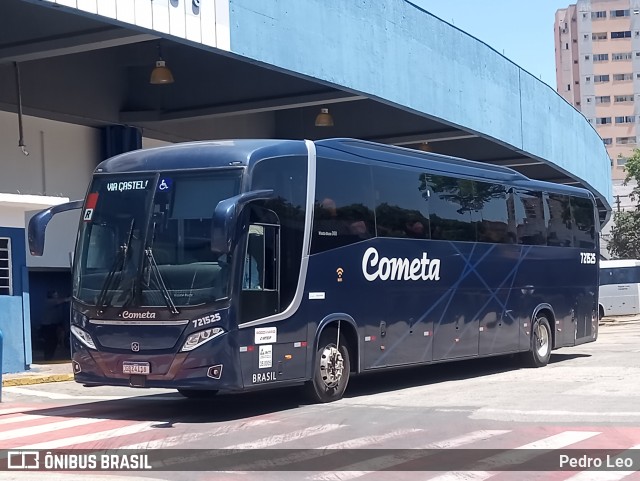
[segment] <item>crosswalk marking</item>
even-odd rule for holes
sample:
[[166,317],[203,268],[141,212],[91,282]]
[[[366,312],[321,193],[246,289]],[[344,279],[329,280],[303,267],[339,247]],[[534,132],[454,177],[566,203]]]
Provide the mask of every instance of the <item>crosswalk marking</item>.
[[323,425],[319,425],[288,433],[266,437],[255,441],[226,446],[224,449],[260,449],[297,440],[325,433],[330,432],[345,427],[345,425],[331,424],[327,424]]
[[[457,481],[469,479],[473,481],[483,481],[497,474],[489,470],[512,464],[519,464],[536,457],[536,453],[528,451],[524,452],[521,450],[549,450],[560,449],[600,434],[600,432],[580,431],[566,431],[549,437],[517,447],[512,450],[480,460],[477,464],[478,470],[471,472],[458,471],[450,472],[434,478],[430,481]],[[466,477],[470,472],[473,477]]]
[[511,432],[508,430],[479,430],[463,435],[437,442],[429,443],[398,454],[383,456],[367,461],[353,464],[342,468],[338,471],[334,472],[325,472],[311,477],[310,479],[328,481],[344,481],[360,477],[371,473],[375,471],[386,470],[396,465],[424,457],[424,449],[447,449],[454,448],[470,444],[474,442],[486,440],[499,435],[505,434]]
[[0,419],[0,425],[4,425],[11,424],[27,422],[40,419],[53,419],[69,415],[73,415],[88,411],[90,409],[80,409],[74,408],[72,409],[60,409],[53,411],[49,414],[24,414],[17,416],[8,417]]
[[284,466],[313,459],[324,456],[328,450],[351,449],[356,449],[373,445],[396,438],[424,431],[421,429],[405,429],[394,431],[381,435],[366,436],[323,446],[307,450],[303,450],[297,453],[267,460],[263,460],[244,466],[238,466],[237,471],[249,470],[254,471],[259,470],[272,469],[277,466]]
[[[586,470],[588,471],[583,471],[565,480],[566,481],[618,481],[636,472],[634,471],[600,471]],[[622,452],[611,458],[614,459],[627,457],[630,453],[628,451],[640,449],[640,444],[632,447],[627,451]]]
[[[10,408],[0,409],[0,416],[8,414],[20,413],[27,412],[40,409],[37,407],[13,407],[15,408]],[[6,388],[2,388],[2,389],[6,391]]]
[[119,449],[130,449],[134,450],[141,449],[162,449],[172,447],[178,445],[187,445],[193,442],[244,430],[251,429],[260,426],[278,423],[278,421],[270,420],[258,419],[242,423],[240,426],[231,424],[214,428],[206,432],[198,433],[185,433],[184,435],[172,436],[161,439],[131,444],[119,447]]
[[62,421],[29,427],[10,430],[0,433],[0,441],[4,441],[24,437],[51,432],[59,430],[91,424],[104,421],[104,419],[96,418],[77,418],[75,419],[69,419]]
[[89,442],[100,441],[105,439],[109,439],[114,437],[140,433],[154,429],[153,426],[158,423],[154,421],[151,421],[103,431],[81,435],[67,437],[49,441],[33,444],[21,446],[13,449],[55,449]]

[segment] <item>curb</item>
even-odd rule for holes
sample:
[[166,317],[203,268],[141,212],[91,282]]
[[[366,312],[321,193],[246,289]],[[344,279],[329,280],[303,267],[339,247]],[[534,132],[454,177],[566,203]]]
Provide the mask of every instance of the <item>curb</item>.
[[11,378],[7,379],[3,379],[2,384],[3,387],[19,386],[36,384],[58,382],[71,381],[75,378],[73,374],[54,374],[52,375],[28,376]]

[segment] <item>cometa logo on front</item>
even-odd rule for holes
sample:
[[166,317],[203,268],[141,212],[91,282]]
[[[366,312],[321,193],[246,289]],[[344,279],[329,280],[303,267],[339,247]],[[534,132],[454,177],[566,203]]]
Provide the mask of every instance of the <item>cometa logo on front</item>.
[[146,312],[130,312],[125,310],[121,313],[121,317],[124,319],[155,319],[156,315],[156,314],[157,313],[148,311]]
[[421,258],[407,259],[409,258],[394,258],[380,257],[378,252],[375,248],[371,247],[365,251],[362,262],[362,269],[365,279],[369,281],[382,280],[409,280],[416,281],[421,280],[428,281],[432,280],[436,281],[440,279],[440,259],[429,259],[424,251]]

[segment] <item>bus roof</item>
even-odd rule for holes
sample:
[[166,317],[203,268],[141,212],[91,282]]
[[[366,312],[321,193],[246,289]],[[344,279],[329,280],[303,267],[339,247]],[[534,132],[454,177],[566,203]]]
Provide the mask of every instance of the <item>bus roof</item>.
[[[288,155],[307,155],[306,146],[302,140],[263,139],[240,139],[178,143],[150,149],[142,149],[124,153],[105,160],[96,167],[95,173],[117,173],[190,169],[200,169],[220,167],[246,166],[255,161],[268,157]],[[384,162],[427,169],[430,171],[507,183],[515,187],[536,189],[585,197],[591,195],[587,190],[565,185],[533,180],[510,168],[407,148],[347,138],[336,138],[314,141],[320,152],[324,149],[340,152],[346,157],[350,155],[373,161]]]
[[118,155],[101,162],[96,169],[96,173],[116,173],[150,171],[205,168],[239,166],[246,166],[254,160],[281,155],[306,155],[307,151],[303,141],[270,139],[258,140],[244,139],[240,140],[228,140],[189,142],[174,144],[156,148],[135,150]]
[[632,259],[625,259],[621,260],[604,260],[600,261],[600,268],[609,268],[630,267],[635,267],[640,266],[640,260]]

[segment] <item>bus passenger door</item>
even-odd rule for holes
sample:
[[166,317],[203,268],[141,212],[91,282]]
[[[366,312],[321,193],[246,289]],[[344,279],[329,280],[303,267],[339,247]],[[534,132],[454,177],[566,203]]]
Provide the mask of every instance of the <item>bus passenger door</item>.
[[247,247],[244,257],[242,273],[242,288],[240,296],[240,324],[277,314],[280,310],[279,287],[279,225],[250,224]]

